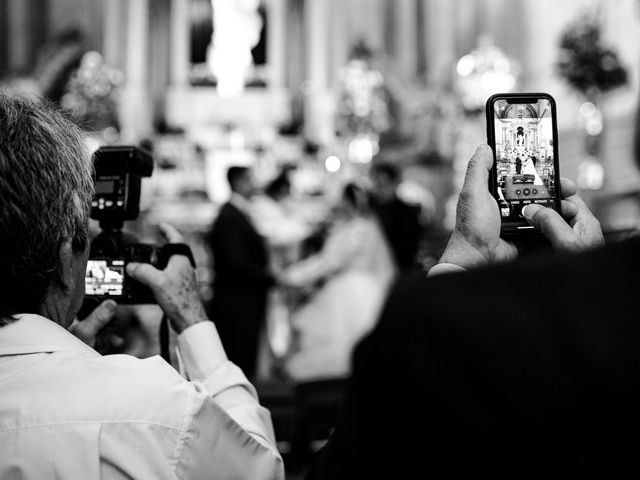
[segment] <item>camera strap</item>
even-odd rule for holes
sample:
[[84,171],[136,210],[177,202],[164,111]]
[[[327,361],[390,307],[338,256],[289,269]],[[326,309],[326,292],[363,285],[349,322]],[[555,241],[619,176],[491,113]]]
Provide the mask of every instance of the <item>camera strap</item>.
[[186,256],[189,260],[192,267],[196,269],[195,261],[191,250],[188,244],[181,243],[167,243],[162,246],[162,253],[168,263],[169,259],[174,255],[182,255]]
[[169,323],[167,315],[163,315],[160,324],[159,336],[160,352],[161,357],[169,364],[171,364],[171,358],[169,344]]

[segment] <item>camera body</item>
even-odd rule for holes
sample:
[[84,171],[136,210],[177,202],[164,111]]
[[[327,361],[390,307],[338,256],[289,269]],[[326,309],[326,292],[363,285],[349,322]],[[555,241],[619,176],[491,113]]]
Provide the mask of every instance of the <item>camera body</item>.
[[131,146],[102,146],[93,155],[95,193],[91,207],[90,217],[99,221],[101,232],[91,241],[89,258],[85,278],[85,298],[81,312],[88,313],[105,299],[112,299],[121,304],[151,304],[156,302],[149,288],[127,275],[126,265],[131,262],[148,263],[159,269],[164,269],[172,255],[186,255],[195,268],[194,261],[189,247],[184,244],[166,244],[162,246],[146,243],[140,243],[135,236],[122,230],[124,221],[138,218],[142,178],[151,176],[153,169],[153,159],[149,153],[137,147]]
[[131,238],[127,241],[126,237],[113,233],[99,235],[92,241],[85,279],[85,298],[91,298],[101,301],[108,298],[112,298],[120,304],[145,304],[156,303],[153,295],[149,288],[129,277],[126,271],[126,266],[131,262],[148,263],[159,269],[164,269],[168,262],[167,252],[161,247],[151,244],[132,242],[136,239]]

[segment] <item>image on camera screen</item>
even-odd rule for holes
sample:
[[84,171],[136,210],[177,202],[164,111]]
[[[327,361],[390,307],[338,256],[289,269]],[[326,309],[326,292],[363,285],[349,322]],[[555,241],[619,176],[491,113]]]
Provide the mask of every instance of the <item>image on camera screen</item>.
[[517,221],[522,219],[521,211],[526,204],[534,203],[557,209],[556,200],[556,181],[554,155],[553,123],[550,100],[540,99],[535,103],[509,103],[504,99],[497,99],[494,103],[494,111],[496,170],[500,210],[503,220]]
[[108,259],[104,260],[89,260],[85,277],[85,294],[99,296],[119,296],[123,295],[124,283],[124,272],[125,264],[124,260],[117,260]]

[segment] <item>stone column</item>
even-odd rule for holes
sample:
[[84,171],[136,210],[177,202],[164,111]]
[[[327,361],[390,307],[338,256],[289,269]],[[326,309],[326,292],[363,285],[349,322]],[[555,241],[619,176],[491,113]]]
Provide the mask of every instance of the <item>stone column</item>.
[[394,0],[395,6],[395,26],[397,34],[395,45],[395,53],[396,63],[403,77],[412,79],[417,72],[417,55],[416,51],[417,39],[417,23],[416,19],[417,11],[417,7],[416,0]]
[[287,16],[285,0],[269,0],[267,3],[267,19],[268,23],[267,40],[267,62],[269,69],[269,88],[276,89],[282,89],[285,85],[285,74],[286,70],[285,59],[285,46],[287,35],[286,14]]
[[171,83],[172,87],[187,87],[189,83],[188,78],[189,66],[190,62],[189,57],[189,4],[188,0],[172,0],[171,5],[171,50],[170,54],[171,76]]
[[334,101],[328,88],[329,44],[328,29],[330,25],[329,18],[329,2],[325,0],[307,0],[305,4],[304,19],[307,45],[307,75],[305,85],[305,134],[307,138],[320,144],[329,143],[333,137],[333,124]]
[[121,138],[123,142],[137,143],[152,132],[150,105],[150,100],[148,92],[148,56],[149,20],[149,0],[128,0],[126,4],[128,8],[127,31],[127,43],[125,77],[125,85],[122,96],[120,108],[121,118]]
[[28,5],[24,0],[8,0],[8,23],[7,21],[8,32],[7,38],[11,40],[8,43],[8,63],[9,71],[21,71],[27,69],[29,65],[30,50],[29,47],[30,29]]
[[125,66],[122,59],[126,49],[122,36],[122,23],[124,19],[123,13],[123,5],[122,0],[111,0],[103,2],[102,6],[104,10],[103,46],[103,55],[106,63],[111,66],[121,69]]
[[442,85],[451,82],[456,60],[456,49],[455,4],[450,0],[432,0],[426,5],[425,12],[426,18],[427,53],[427,79],[429,84]]

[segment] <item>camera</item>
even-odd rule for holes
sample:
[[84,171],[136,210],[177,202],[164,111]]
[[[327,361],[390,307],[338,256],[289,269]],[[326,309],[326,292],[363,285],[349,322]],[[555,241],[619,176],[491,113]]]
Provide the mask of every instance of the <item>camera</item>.
[[153,169],[153,157],[146,151],[134,146],[102,146],[93,154],[95,194],[92,200],[90,217],[99,221],[101,232],[91,241],[89,258],[85,278],[85,298],[81,312],[88,313],[102,301],[109,298],[121,304],[148,304],[156,302],[150,289],[127,275],[126,267],[129,262],[149,263],[159,269],[164,269],[172,255],[186,255],[195,268],[195,263],[189,247],[185,244],[170,243],[162,246],[146,243],[140,243],[133,234],[123,231],[124,222],[138,218],[142,178],[151,176]]

